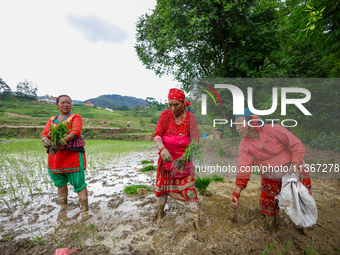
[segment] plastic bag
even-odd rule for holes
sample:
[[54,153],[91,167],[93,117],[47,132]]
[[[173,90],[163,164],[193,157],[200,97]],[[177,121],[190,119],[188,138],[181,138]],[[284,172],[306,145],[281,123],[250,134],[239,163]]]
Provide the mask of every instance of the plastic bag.
[[313,197],[310,194],[308,190],[298,179],[295,173],[289,175],[288,173],[282,177],[282,188],[280,194],[275,197],[279,202],[278,204],[280,208],[284,210],[286,214],[290,216],[291,220],[298,226],[305,228],[310,227],[316,223],[318,218],[318,214],[316,204]]

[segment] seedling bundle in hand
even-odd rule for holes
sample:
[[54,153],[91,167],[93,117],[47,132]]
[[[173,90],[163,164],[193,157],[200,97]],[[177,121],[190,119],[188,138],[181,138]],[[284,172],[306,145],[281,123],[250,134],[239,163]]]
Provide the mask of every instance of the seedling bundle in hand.
[[51,147],[49,147],[50,150],[52,154],[53,154],[60,150],[60,145],[58,144],[62,143],[67,144],[64,140],[63,137],[64,139],[67,135],[68,129],[67,130],[68,124],[66,123],[61,122],[56,125],[58,126],[52,126],[50,127],[51,133]]
[[184,154],[179,158],[175,160],[174,161],[172,165],[172,170],[173,168],[174,172],[178,172],[183,173],[185,169],[185,165],[189,163],[193,158],[198,159],[200,163],[201,162],[203,161],[203,154],[201,148],[203,144],[204,143],[199,143],[195,140],[193,140],[188,146]]

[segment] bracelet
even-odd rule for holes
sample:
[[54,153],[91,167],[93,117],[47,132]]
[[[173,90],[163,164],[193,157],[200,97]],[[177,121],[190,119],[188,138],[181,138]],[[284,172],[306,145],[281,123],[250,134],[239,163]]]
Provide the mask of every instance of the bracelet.
[[235,192],[235,191],[231,194],[238,199],[240,196],[240,194]]
[[164,149],[166,148],[163,146],[160,148],[159,147],[159,152],[160,152]]

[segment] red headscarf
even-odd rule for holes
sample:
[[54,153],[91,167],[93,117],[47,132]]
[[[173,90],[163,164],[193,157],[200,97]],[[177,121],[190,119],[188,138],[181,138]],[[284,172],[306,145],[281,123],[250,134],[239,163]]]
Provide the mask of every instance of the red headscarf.
[[183,90],[178,89],[174,88],[173,88],[171,89],[170,90],[168,96],[168,100],[178,100],[184,103],[184,108],[185,108],[191,104],[190,102],[186,102],[185,99],[185,95],[183,91]]

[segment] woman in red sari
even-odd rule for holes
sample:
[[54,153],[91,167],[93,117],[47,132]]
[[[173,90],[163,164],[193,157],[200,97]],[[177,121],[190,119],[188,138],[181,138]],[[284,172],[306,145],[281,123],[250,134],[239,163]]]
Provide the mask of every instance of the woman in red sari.
[[[63,207],[67,205],[68,188],[66,183],[70,182],[73,187],[75,192],[77,192],[83,211],[88,211],[88,196],[86,187],[84,170],[86,170],[86,160],[84,147],[85,143],[81,135],[82,124],[82,120],[79,114],[73,114],[70,112],[72,107],[72,101],[70,97],[66,95],[61,95],[56,100],[56,106],[60,113],[58,116],[52,116],[48,121],[41,136],[43,146],[47,148],[48,156],[48,172],[56,187],[58,187],[58,194],[60,205]],[[56,126],[61,122],[67,123],[68,132],[66,137],[63,139],[65,143],[59,143],[59,150],[55,152],[50,151],[51,142],[50,131],[50,126]]]
[[[259,117],[250,112],[246,107],[244,115],[236,115],[236,130],[242,138],[239,148],[238,167],[234,191],[230,198],[232,207],[235,209],[239,207],[239,197],[242,190],[246,188],[251,175],[251,168],[253,164],[261,168],[261,195],[259,212],[267,216],[268,223],[272,230],[276,231],[276,217],[279,212],[278,204],[274,198],[280,193],[282,184],[282,177],[288,172],[297,174],[302,184],[308,189],[311,195],[311,182],[309,172],[304,171],[303,164],[303,158],[305,154],[305,148],[301,141],[289,131],[285,128],[277,124],[273,124],[263,125],[262,120],[258,121]],[[303,231],[306,236],[308,234],[309,228],[304,228]],[[280,171],[275,171],[275,169],[280,169]]]
[[183,109],[191,103],[185,101],[185,96],[183,91],[179,89],[170,89],[168,97],[169,103],[169,109],[162,112],[159,119],[154,136],[154,140],[159,150],[160,155],[157,167],[157,177],[156,181],[155,194],[158,198],[158,221],[163,217],[164,209],[168,195],[177,199],[184,201],[188,201],[191,212],[192,212],[196,228],[200,229],[199,204],[197,194],[195,187],[195,179],[192,162],[187,163],[184,173],[174,172],[172,165],[173,161],[183,155],[192,138],[198,141],[199,135],[195,116],[189,112]]

